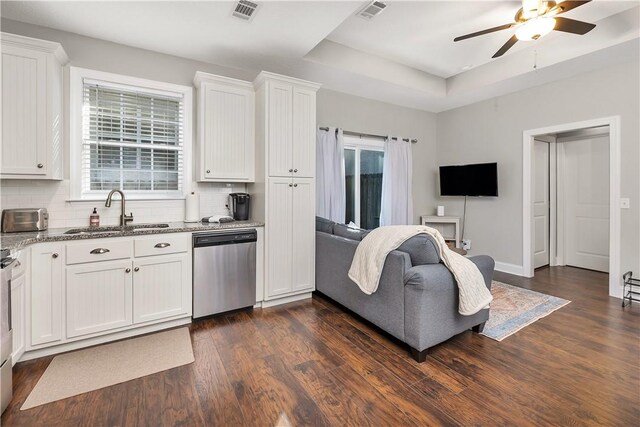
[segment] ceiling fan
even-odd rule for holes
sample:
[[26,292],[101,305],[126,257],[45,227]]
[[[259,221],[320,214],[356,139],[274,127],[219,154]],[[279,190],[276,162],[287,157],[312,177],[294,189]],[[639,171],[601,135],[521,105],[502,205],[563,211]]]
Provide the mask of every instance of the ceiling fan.
[[553,30],[576,34],[583,35],[595,28],[595,24],[557,16],[590,2],[592,0],[578,1],[564,1],[522,0],[523,6],[517,12],[515,16],[515,22],[461,36],[454,38],[455,42],[506,29],[516,28],[515,33],[491,58],[500,57],[510,49],[518,41],[537,40]]

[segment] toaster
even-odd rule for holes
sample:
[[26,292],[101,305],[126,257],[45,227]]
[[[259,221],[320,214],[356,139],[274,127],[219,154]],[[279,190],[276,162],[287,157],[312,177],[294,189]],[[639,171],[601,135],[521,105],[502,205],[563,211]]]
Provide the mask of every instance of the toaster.
[[28,209],[6,209],[2,211],[1,226],[1,231],[4,233],[38,231],[48,230],[48,213],[46,208],[30,208]]

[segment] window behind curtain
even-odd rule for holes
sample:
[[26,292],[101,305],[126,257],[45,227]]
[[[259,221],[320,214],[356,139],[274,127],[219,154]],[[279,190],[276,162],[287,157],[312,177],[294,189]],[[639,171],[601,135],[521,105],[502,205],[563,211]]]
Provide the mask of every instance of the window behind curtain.
[[150,93],[94,81],[83,80],[83,107],[82,128],[83,138],[82,161],[82,192],[86,193],[117,189],[149,194],[182,194],[183,154],[183,120],[184,114],[182,97]]
[[370,229],[379,227],[381,207],[383,165],[384,153],[382,140],[349,137],[345,137],[346,213],[346,223],[353,222],[361,228]]

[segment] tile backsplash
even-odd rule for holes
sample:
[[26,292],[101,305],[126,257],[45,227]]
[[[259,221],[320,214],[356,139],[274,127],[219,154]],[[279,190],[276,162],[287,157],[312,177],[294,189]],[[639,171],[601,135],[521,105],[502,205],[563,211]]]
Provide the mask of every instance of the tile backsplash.
[[[19,208],[46,208],[49,213],[49,228],[89,226],[89,216],[95,206],[100,215],[100,225],[115,225],[119,224],[120,208],[119,196],[114,196],[114,201],[111,208],[104,207],[104,201],[76,201],[70,202],[70,185],[68,180],[60,181],[18,180],[1,180],[0,185],[0,204],[2,209]],[[126,200],[126,207],[127,213],[132,212],[134,216],[134,223],[183,221],[185,216],[185,200]],[[227,206],[229,193],[246,191],[245,184],[199,183],[193,187],[200,195],[200,217],[221,214],[228,214]]]

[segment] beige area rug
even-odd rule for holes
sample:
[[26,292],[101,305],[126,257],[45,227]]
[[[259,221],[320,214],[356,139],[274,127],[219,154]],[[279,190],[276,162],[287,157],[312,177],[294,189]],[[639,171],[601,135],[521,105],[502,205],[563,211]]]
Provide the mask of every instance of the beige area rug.
[[482,334],[497,341],[501,341],[525,327],[570,303],[568,300],[510,285],[493,280],[491,292],[494,298],[490,306],[490,315]]
[[76,351],[56,356],[52,361],[20,409],[23,410],[128,381],[155,373],[191,363],[194,361],[192,346],[188,328],[180,328]]

